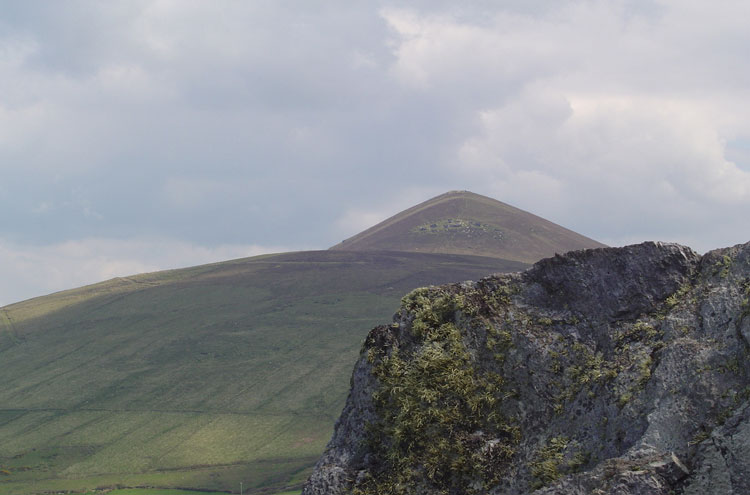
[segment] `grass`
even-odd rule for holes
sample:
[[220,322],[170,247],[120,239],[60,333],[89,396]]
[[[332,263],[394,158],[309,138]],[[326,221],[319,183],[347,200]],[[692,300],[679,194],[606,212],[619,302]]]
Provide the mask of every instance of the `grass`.
[[[107,492],[107,495],[226,495],[226,492],[211,492],[175,489],[163,489],[141,488],[130,488],[126,489],[116,489]],[[302,490],[278,492],[269,495],[300,495]]]
[[226,492],[212,492],[198,491],[174,489],[162,489],[140,488],[130,488],[128,489],[117,489],[107,492],[107,495],[226,495]]
[[390,319],[402,295],[417,286],[478,278],[491,272],[521,270],[524,265],[496,259],[455,255],[324,251],[273,255],[118,279],[0,308],[0,472],[0,493],[11,495],[60,491],[81,492],[103,488],[149,486],[220,491],[235,490],[244,479],[247,493],[267,494],[301,485],[328,440],[348,392],[351,368],[368,329]]

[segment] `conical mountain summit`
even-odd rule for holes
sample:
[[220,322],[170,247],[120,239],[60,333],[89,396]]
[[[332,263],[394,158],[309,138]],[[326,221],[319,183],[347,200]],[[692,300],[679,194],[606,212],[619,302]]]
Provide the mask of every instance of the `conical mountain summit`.
[[494,199],[467,191],[450,191],[401,212],[366,230],[330,248],[334,250],[365,251],[397,251],[478,255],[531,263],[558,253],[587,248],[605,247],[605,245],[537,216]]

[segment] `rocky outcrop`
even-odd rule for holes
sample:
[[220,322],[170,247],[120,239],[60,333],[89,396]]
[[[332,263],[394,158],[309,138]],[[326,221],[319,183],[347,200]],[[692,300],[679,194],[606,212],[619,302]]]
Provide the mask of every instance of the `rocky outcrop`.
[[580,251],[543,260],[524,273],[493,276],[479,281],[419,289],[405,297],[392,325],[374,328],[367,337],[353,374],[351,392],[329,445],[304,488],[303,495],[416,493],[435,494],[648,494],[750,493],[750,244],[710,252],[701,257],[688,248],[673,244],[646,243],[634,246]]

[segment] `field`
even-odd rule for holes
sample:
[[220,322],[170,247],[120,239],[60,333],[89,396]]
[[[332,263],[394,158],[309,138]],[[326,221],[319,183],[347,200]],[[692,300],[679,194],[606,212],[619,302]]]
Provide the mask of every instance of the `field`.
[[350,372],[365,334],[374,325],[388,322],[402,295],[413,288],[424,285],[479,278],[491,272],[521,270],[525,265],[491,258],[436,254],[324,251],[262,256],[187,269],[122,278],[0,308],[0,494],[17,494],[139,487],[154,487],[238,492],[241,481],[247,493],[270,494],[300,486],[329,438],[348,391]]

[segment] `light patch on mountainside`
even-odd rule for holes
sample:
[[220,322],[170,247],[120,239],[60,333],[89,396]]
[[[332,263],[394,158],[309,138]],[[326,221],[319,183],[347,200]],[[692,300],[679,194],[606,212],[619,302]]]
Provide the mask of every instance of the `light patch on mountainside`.
[[0,306],[62,290],[94,283],[120,276],[126,276],[160,270],[192,266],[269,253],[291,251],[287,246],[235,245],[228,244],[215,247],[207,247],[171,239],[146,239],[130,240],[90,238],[43,246],[22,245],[0,239],[0,270],[5,281],[0,287]]

